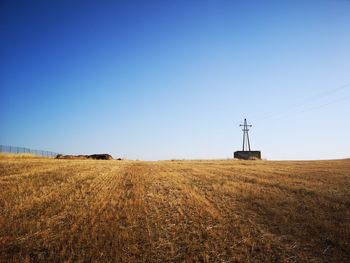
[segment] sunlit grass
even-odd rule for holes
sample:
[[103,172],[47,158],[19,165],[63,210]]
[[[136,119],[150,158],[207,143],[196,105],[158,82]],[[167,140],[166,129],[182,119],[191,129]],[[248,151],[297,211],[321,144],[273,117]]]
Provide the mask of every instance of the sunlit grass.
[[37,156],[33,154],[27,153],[0,153],[0,159],[18,158],[42,158],[44,157]]
[[187,262],[345,262],[349,259],[350,213],[350,160],[301,162],[239,161],[228,160],[216,161],[174,161],[152,162],[75,160],[58,160],[47,158],[33,158],[0,158],[0,262],[26,261],[31,262],[136,262]]

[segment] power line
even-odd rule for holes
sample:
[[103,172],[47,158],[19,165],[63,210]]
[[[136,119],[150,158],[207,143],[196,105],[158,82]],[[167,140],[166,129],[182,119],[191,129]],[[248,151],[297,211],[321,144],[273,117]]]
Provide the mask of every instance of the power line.
[[[270,114],[267,114],[261,118],[257,117],[258,121],[274,118],[291,114],[300,108],[310,104],[311,103],[320,99],[328,97],[333,94],[345,89],[350,88],[350,83],[348,83],[338,87],[328,90],[322,92],[308,98],[298,103],[295,103],[281,111],[277,112],[279,113],[274,112]],[[323,104],[322,105],[314,107],[311,108],[313,109],[320,108],[326,106],[330,105],[328,104],[333,104],[333,102],[329,103]],[[342,98],[339,101],[343,100],[349,97],[350,96],[346,96]],[[305,109],[307,110],[301,112],[305,112],[309,109]],[[280,119],[282,118],[277,118]]]
[[307,108],[303,110],[295,112],[287,113],[286,113],[280,117],[276,119],[273,120],[275,121],[279,121],[277,120],[285,119],[291,115],[296,115],[308,112],[314,110],[324,108],[328,106],[333,104],[338,103],[345,100],[350,99],[350,95],[339,99],[335,100],[319,105]]

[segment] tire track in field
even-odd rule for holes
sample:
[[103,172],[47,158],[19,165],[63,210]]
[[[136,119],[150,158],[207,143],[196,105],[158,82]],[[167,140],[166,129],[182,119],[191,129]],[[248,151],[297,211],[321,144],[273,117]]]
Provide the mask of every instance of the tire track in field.
[[[100,243],[106,240],[105,233],[101,233],[101,230],[109,226],[108,213],[110,213],[109,206],[114,204],[111,197],[118,187],[122,171],[125,169],[124,164],[110,163],[109,164],[96,162],[91,164],[89,172],[80,175],[84,178],[90,178],[89,183],[82,185],[82,187],[76,188],[74,194],[72,194],[65,206],[64,210],[58,214],[52,228],[51,232],[60,234],[44,244],[50,248],[46,259],[54,260],[58,253],[67,256],[69,260],[76,261],[79,254],[83,254],[87,258],[91,255],[99,255],[99,250],[104,250]],[[63,236],[66,243],[66,247],[61,247],[62,241]]]
[[60,233],[64,235],[67,246],[62,248],[59,247],[63,240],[57,239],[51,240],[51,249],[45,259],[53,259],[57,253],[68,256],[68,260],[74,261],[78,260],[78,256],[84,255],[85,260],[98,262],[105,261],[123,262],[126,258],[137,260],[141,260],[140,255],[144,254],[145,247],[147,247],[147,236],[143,226],[145,220],[144,203],[144,189],[145,185],[143,173],[143,165],[127,164],[120,167],[110,166],[104,172],[100,172],[85,191],[79,196],[85,199],[83,201],[76,197],[76,202],[71,202],[71,208],[74,209],[74,213],[68,208],[64,216],[63,224],[59,227],[52,230],[53,233]]

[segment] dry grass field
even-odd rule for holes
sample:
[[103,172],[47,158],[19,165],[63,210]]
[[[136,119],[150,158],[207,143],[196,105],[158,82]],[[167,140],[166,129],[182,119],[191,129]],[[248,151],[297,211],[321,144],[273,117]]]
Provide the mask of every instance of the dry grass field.
[[20,158],[0,157],[0,262],[350,262],[350,160],[277,162],[273,161],[170,161],[152,162],[130,161],[62,160],[24,157]]

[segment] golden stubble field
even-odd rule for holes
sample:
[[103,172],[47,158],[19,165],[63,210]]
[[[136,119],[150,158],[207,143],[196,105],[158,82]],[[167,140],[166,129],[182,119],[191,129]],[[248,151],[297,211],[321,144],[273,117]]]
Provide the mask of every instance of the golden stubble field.
[[63,160],[39,158],[19,158],[1,157],[0,165],[0,262],[350,262],[350,160],[289,162],[220,160],[216,161],[165,161],[157,162],[123,161]]

